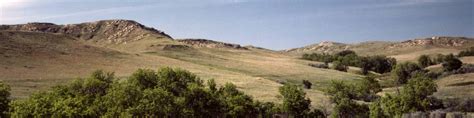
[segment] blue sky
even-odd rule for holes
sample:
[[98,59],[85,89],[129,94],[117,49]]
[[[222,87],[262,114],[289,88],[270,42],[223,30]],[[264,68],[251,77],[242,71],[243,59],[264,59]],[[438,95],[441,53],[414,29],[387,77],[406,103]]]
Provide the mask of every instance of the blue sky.
[[474,37],[474,0],[168,0],[108,0],[0,0],[0,24],[18,24],[30,22],[50,22],[58,24],[64,24],[86,22],[107,19],[128,19],[137,21],[143,24],[166,32],[175,38],[203,38],[245,45],[253,45],[278,50],[299,47],[323,41],[331,41],[347,43],[354,43],[374,40],[397,41],[423,37],[440,36],[459,36]]

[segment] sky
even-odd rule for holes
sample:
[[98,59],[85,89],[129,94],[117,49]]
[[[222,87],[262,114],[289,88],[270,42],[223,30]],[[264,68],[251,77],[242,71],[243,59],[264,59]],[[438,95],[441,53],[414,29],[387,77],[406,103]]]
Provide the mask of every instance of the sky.
[[109,19],[123,19],[134,20],[140,23],[163,31],[176,39],[183,38],[201,38],[245,45],[252,45],[276,50],[280,50],[299,47],[323,41],[330,41],[346,43],[355,43],[367,41],[397,41],[436,36],[455,36],[474,37],[474,0],[0,0],[0,24],[21,24],[31,22],[49,22],[57,24],[66,24],[86,22]]

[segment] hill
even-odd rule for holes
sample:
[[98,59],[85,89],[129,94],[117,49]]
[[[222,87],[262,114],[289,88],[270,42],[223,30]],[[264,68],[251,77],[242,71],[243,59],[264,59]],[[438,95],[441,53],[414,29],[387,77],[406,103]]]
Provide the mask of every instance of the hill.
[[240,89],[259,100],[268,101],[278,101],[278,87],[287,82],[301,84],[303,79],[311,81],[315,87],[306,91],[314,104],[327,100],[320,90],[332,80],[339,80],[352,81],[362,77],[355,74],[326,69],[319,69],[307,65],[311,63],[318,63],[298,59],[279,52],[252,46],[243,46],[209,40],[193,39],[176,40],[161,31],[146,27],[134,21],[124,20],[106,20],[100,21],[76,24],[58,25],[50,23],[34,23],[14,25],[0,25],[0,79],[11,85],[14,98],[24,98],[35,91],[47,89],[51,86],[64,83],[73,78],[88,76],[89,73],[97,69],[114,72],[119,78],[129,75],[138,68],[145,68],[154,69],[167,66],[183,68],[195,73],[203,79],[215,79],[218,84],[222,85],[228,82],[234,83]]
[[440,54],[457,53],[462,50],[474,46],[474,38],[458,37],[433,37],[429,38],[425,38],[409,40],[397,42],[372,41],[353,44],[348,44],[329,42],[325,41],[320,43],[307,46],[300,48],[296,48],[282,51],[288,53],[295,56],[299,56],[305,53],[335,53],[344,50],[352,50],[359,54],[364,55],[384,55],[391,56],[395,58],[400,61],[412,61],[416,59],[419,55],[424,54],[430,55],[435,54]]

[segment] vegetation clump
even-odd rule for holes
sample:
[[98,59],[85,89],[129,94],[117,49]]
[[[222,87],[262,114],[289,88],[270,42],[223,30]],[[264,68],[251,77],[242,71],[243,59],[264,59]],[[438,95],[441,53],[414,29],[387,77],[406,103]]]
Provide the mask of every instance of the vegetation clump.
[[348,68],[348,66],[343,64],[343,63],[339,61],[336,61],[332,63],[332,69],[340,71],[347,72]]
[[464,50],[460,52],[459,51],[458,57],[473,56],[474,56],[474,47],[470,47],[469,49]]
[[394,95],[388,94],[377,101],[376,101],[370,105],[370,117],[376,118],[383,117],[401,117],[405,113],[413,112],[418,111],[426,111],[438,108],[440,107],[435,105],[437,104],[433,104],[435,100],[434,98],[428,97],[437,91],[437,86],[432,79],[421,76],[419,76],[409,80],[408,83],[404,85],[402,90],[399,95]]
[[410,62],[404,62],[406,63],[401,63],[396,65],[396,66],[392,72],[392,76],[395,78],[396,82],[398,85],[405,84],[408,80],[409,79],[417,72],[423,71],[422,70],[422,69],[418,64]]
[[2,110],[2,117],[108,117],[269,117],[275,114],[288,114],[294,117],[324,117],[321,111],[317,109],[311,111],[310,106],[311,101],[307,98],[303,89],[295,85],[286,84],[279,89],[281,95],[283,99],[283,104],[279,105],[269,102],[264,102],[256,101],[250,96],[238,90],[236,86],[230,83],[225,84],[224,86],[218,87],[214,80],[210,79],[206,84],[199,78],[195,75],[185,70],[168,68],[163,68],[156,71],[145,69],[140,69],[124,80],[119,80],[115,79],[114,74],[101,71],[94,72],[90,77],[82,79],[77,79],[68,84],[54,87],[51,91],[41,92],[34,94],[28,99],[16,100],[10,102],[8,98],[10,89],[7,85],[0,83],[0,110]]
[[312,87],[312,83],[311,82],[307,80],[303,80],[303,82],[304,88],[309,89],[313,88]]
[[342,117],[349,117],[364,118],[369,116],[368,112],[369,108],[367,105],[358,103],[356,102],[359,100],[370,102],[378,98],[376,94],[382,90],[378,82],[374,78],[368,77],[361,81],[354,84],[351,84],[340,81],[333,81],[330,85],[325,91],[326,94],[331,96],[330,98],[331,102],[335,104],[331,116],[335,118]]
[[462,61],[461,61],[453,55],[451,54],[449,55],[448,55],[444,58],[444,62],[442,64],[444,70],[447,71],[454,71],[460,68],[461,68],[462,64],[463,64]]
[[436,63],[433,63],[432,59],[427,55],[422,55],[418,58],[417,62],[418,60],[419,65],[423,68],[427,67],[431,65],[433,65]]
[[390,72],[393,66],[395,66],[396,62],[395,58],[391,58],[384,56],[379,55],[373,56],[359,56],[353,51],[349,50],[345,50],[332,55],[323,53],[323,54],[314,53],[310,54],[303,54],[302,59],[310,60],[314,61],[318,61],[326,63],[333,63],[333,65],[338,64],[335,66],[332,68],[341,71],[348,70],[338,65],[352,66],[356,67],[360,67],[363,74],[368,74],[369,71],[373,71],[379,73],[385,73]]

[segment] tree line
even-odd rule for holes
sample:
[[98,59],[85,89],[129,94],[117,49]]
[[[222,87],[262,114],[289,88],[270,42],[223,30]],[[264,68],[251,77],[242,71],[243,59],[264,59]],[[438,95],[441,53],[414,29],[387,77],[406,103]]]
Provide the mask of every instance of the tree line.
[[396,63],[396,59],[388,57],[382,55],[368,56],[361,56],[357,55],[354,51],[350,50],[345,50],[331,55],[326,53],[320,54],[317,53],[305,54],[302,55],[302,59],[323,62],[327,64],[328,63],[332,63],[333,65],[333,69],[343,71],[347,71],[349,65],[350,66],[359,67],[361,68],[361,72],[365,75],[369,73],[369,71],[373,71],[379,73],[385,73],[390,72],[393,67],[394,67]]
[[28,99],[12,100],[9,99],[10,93],[10,87],[4,83],[0,83],[0,103],[1,117],[270,117],[275,114],[285,114],[296,117],[323,117],[323,114],[317,109],[310,111],[310,105],[311,101],[306,97],[306,94],[300,86],[290,84],[286,84],[278,89],[283,100],[282,104],[277,104],[270,102],[262,102],[255,100],[250,96],[238,90],[236,86],[230,83],[218,87],[212,78],[205,83],[195,75],[185,70],[169,68],[163,68],[156,71],[145,69],[140,69],[135,72],[125,80],[119,80],[115,78],[113,73],[108,73],[101,71],[95,71],[90,77],[77,79],[65,85],[55,86],[52,90],[39,92],[32,95]]

